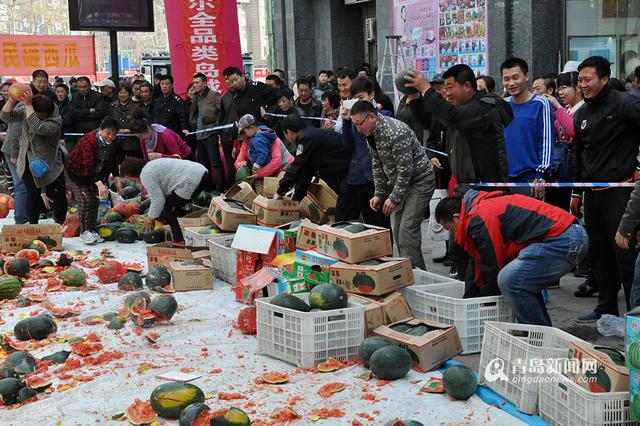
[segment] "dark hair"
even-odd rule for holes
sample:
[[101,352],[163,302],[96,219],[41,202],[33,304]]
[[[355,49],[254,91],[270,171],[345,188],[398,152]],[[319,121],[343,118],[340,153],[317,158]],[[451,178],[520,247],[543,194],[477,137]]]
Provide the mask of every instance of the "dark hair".
[[331,70],[326,70],[325,72],[329,78],[332,78],[334,76],[334,72]]
[[71,77],[69,80],[69,85],[73,85],[75,82],[76,84],[78,79],[75,77]]
[[547,90],[551,89],[555,92],[557,88],[556,80],[557,76],[556,74],[547,74],[543,75],[539,75],[534,77],[533,81],[537,80],[538,79],[543,79],[544,81],[544,85]]
[[78,77],[76,81],[77,83],[84,82],[89,83],[87,84],[91,85],[91,81],[88,77],[84,76],[80,76],[82,77]]
[[359,93],[364,92],[368,94],[372,94],[375,93],[375,86],[373,81],[368,77],[361,76],[355,78],[351,83],[350,90],[351,96],[355,97]]
[[320,70],[318,74],[319,77],[322,74],[327,74],[325,75],[329,76],[328,72],[329,73],[327,70]]
[[207,81],[207,78],[205,74],[201,73],[195,73],[193,77],[194,79],[197,78],[205,82]]
[[161,79],[163,75],[164,74],[159,73],[155,73],[154,75],[154,79]]
[[142,159],[133,157],[129,157],[123,161],[120,166],[120,175],[126,177],[139,177],[143,168],[146,164],[146,161]]
[[610,78],[611,72],[611,65],[609,61],[605,58],[601,56],[592,56],[581,62],[577,69],[580,71],[584,68],[589,67],[595,68],[597,74],[600,79],[606,76]]
[[142,87],[146,87],[152,92],[153,92],[153,88],[152,84],[146,81],[145,81],[140,84],[140,89],[144,88]]
[[348,68],[343,68],[339,70],[338,70],[336,74],[336,78],[339,79],[344,79],[348,78],[353,81],[356,77],[356,73],[352,70]]
[[295,114],[290,114],[285,118],[281,121],[281,127],[283,132],[289,131],[294,132],[300,132],[305,126],[305,122],[301,119],[299,115]]
[[139,108],[134,108],[129,116],[126,124],[131,133],[138,134],[145,133],[151,124],[151,120],[149,115]]
[[141,85],[147,81],[144,80],[134,80],[132,83],[132,88],[135,85]]
[[283,97],[285,97],[289,99],[293,99],[294,97],[294,91],[288,88],[284,88],[277,91],[277,95],[276,100],[278,100]]
[[244,76],[244,74],[241,70],[236,67],[231,66],[226,68],[225,68],[222,73],[225,78],[235,74],[236,75],[238,75],[242,77]]
[[300,85],[307,85],[310,89],[312,88],[312,84],[310,80],[307,78],[301,78],[296,81],[296,84],[299,88]]
[[54,86],[54,90],[58,88],[62,88],[68,93],[70,89],[69,88],[66,84],[62,83],[59,83]]
[[130,86],[126,84],[121,84],[123,85],[120,85],[117,91],[119,94],[119,92],[124,90],[124,91],[128,92],[131,97],[132,93],[132,90]]
[[34,80],[39,77],[44,77],[48,80],[49,79],[49,75],[48,74],[45,70],[41,69],[36,69],[32,74],[32,80]]
[[435,212],[435,218],[436,222],[441,223],[443,220],[448,222],[453,220],[453,214],[460,214],[462,203],[461,198],[455,197],[446,197],[439,201],[436,207]]
[[640,66],[637,66],[634,71],[634,73],[633,73],[636,79],[640,80]]
[[159,79],[160,81],[164,81],[166,80],[170,81],[173,86],[174,82],[174,78],[170,75],[166,74],[168,75],[161,75]]
[[280,72],[284,75],[286,75],[285,71],[281,69],[277,68],[273,70],[274,74],[276,72]]
[[280,86],[282,81],[280,77],[278,75],[274,74],[270,74],[264,79],[266,80],[270,80],[275,81],[277,86]]
[[357,101],[352,107],[350,112],[351,116],[355,115],[356,114],[366,114],[373,113],[377,114],[377,112],[374,106],[371,102],[363,101]]
[[476,78],[476,83],[478,79],[482,79],[485,83],[487,90],[488,93],[494,93],[495,91],[496,85],[495,81],[492,77],[488,76],[482,76],[477,79]]
[[321,96],[321,100],[323,100],[327,99],[330,105],[335,109],[337,109],[340,105],[340,98],[338,94],[334,91],[326,91],[328,92],[324,92]]
[[467,82],[469,82],[471,87],[474,91],[477,91],[477,83],[475,75],[472,69],[467,65],[462,64],[458,64],[448,69],[442,76],[443,80],[452,77],[458,84],[463,85]]
[[571,71],[573,72],[568,72],[559,74],[557,78],[557,87],[566,86],[576,88],[578,84],[578,79],[579,73],[575,71]]
[[38,94],[38,95],[34,96],[32,100],[32,105],[35,112],[42,113],[46,114],[47,116],[51,115],[54,111],[55,106],[53,100],[48,96]]
[[529,72],[529,68],[527,62],[521,58],[513,57],[503,62],[500,68],[501,75],[505,69],[508,69],[518,67],[522,70],[523,74],[527,74]]
[[120,128],[121,127],[119,121],[114,118],[110,116],[107,116],[102,119],[99,129],[109,129],[113,130],[117,132]]
[[612,90],[616,90],[622,92],[626,92],[626,90],[625,86],[623,82],[617,78],[610,78],[608,85]]

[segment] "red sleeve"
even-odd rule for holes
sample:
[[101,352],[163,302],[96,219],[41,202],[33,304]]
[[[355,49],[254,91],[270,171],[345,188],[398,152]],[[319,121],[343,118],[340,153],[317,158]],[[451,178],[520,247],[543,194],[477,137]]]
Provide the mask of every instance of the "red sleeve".
[[246,143],[242,143],[240,147],[239,153],[235,161],[234,166],[237,171],[240,167],[240,163],[243,161],[247,161],[249,159],[248,154],[248,147]]
[[280,139],[276,138],[274,142],[272,142],[271,147],[271,159],[269,163],[257,170],[256,174],[261,177],[274,176],[278,174],[282,169],[282,164],[281,145]]

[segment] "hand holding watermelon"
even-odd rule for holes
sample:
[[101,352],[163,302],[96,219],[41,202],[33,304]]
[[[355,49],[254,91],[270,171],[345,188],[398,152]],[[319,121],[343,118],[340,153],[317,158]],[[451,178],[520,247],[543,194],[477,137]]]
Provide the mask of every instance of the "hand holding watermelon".
[[23,98],[27,92],[31,96],[31,90],[28,84],[13,84],[9,89],[9,94],[11,99],[12,99],[16,102],[23,102]]

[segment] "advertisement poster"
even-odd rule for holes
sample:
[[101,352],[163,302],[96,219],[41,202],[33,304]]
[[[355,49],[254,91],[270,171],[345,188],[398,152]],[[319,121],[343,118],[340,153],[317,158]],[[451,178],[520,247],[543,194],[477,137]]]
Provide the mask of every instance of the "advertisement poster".
[[488,74],[488,49],[486,0],[394,0],[394,34],[401,36],[401,54],[398,60],[398,69],[414,67],[430,77],[437,73],[442,73],[455,64],[465,64],[470,66],[478,76]]

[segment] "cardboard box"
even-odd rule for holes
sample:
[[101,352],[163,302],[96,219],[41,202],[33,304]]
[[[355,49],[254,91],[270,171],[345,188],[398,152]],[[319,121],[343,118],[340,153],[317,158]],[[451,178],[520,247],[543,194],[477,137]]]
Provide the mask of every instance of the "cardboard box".
[[295,239],[282,230],[254,225],[240,225],[238,228],[231,246],[237,250],[237,261],[236,278],[238,282],[243,278],[252,274],[259,270],[264,266],[268,266],[273,259],[280,254],[289,253],[295,250]]
[[186,264],[182,262],[169,262],[169,268],[172,278],[172,284],[176,291],[213,290],[214,277],[212,268],[204,263],[200,263],[194,264],[190,262]]
[[235,231],[240,224],[256,224],[257,220],[256,214],[248,208],[234,200],[225,199],[222,197],[214,197],[211,202],[208,212],[208,215],[215,225],[219,227],[221,230],[231,232]]
[[398,292],[394,292],[383,298],[375,298],[362,296],[354,294],[349,294],[349,300],[361,304],[365,306],[366,335],[369,336],[373,334],[373,330],[380,326],[391,324],[413,315],[410,308],[403,295]]
[[188,260],[207,259],[210,255],[209,250],[201,247],[183,246],[175,246],[169,242],[165,242],[154,245],[147,246],[147,255],[148,267],[150,268],[154,266],[166,266],[173,261]]
[[290,223],[292,221],[299,218],[300,208],[299,202],[285,199],[272,199],[261,196],[257,196],[253,201],[252,211],[257,214],[257,222],[259,225],[270,226],[278,226]]
[[23,244],[30,242],[35,239],[42,240],[49,246],[51,250],[62,250],[62,232],[61,225],[57,224],[40,224],[36,225],[4,225],[2,228],[2,243],[1,248],[3,253],[14,253],[22,249]]
[[575,341],[569,341],[569,348],[567,368],[564,372],[565,375],[582,387],[592,392],[627,392],[629,389],[629,369],[625,366],[618,365],[606,354],[597,350],[600,346],[596,346],[586,343]]
[[[418,361],[418,366],[425,371],[430,371],[439,367],[447,360],[463,352],[463,350],[457,329],[453,326],[425,320],[421,320],[410,317],[392,324],[379,327],[374,330],[374,334],[385,338],[393,342],[403,345],[417,357]],[[403,323],[414,326],[422,324],[428,326],[431,330],[421,336],[415,336],[395,331],[391,327]]]
[[273,196],[278,190],[280,181],[284,173],[282,173],[276,177],[264,177],[262,181],[262,193],[260,194],[266,198],[272,198]]
[[183,217],[178,218],[178,222],[181,228],[192,227],[196,227],[207,226],[213,224],[213,221],[209,218],[207,209],[200,209],[188,214]]
[[[630,383],[629,387],[630,393],[630,407],[635,407],[639,402],[635,400],[640,399],[640,370],[633,368],[629,368]],[[636,422],[640,422],[640,416],[637,410],[630,410],[629,414],[631,419]]]
[[405,258],[398,258],[385,257],[367,262],[379,261],[380,263],[376,265],[370,264],[365,265],[361,264],[351,264],[343,262],[334,263],[330,268],[332,282],[345,287],[348,292],[361,294],[378,296],[387,294],[397,289],[414,284],[414,279],[411,261]]
[[331,282],[329,268],[334,263],[338,260],[311,250],[307,251],[300,250],[296,250],[294,263],[289,267],[285,267],[286,271],[285,276],[298,278],[302,278],[308,284],[313,286]]
[[316,232],[318,225],[314,224],[314,223],[307,219],[302,219],[300,223],[297,228],[296,242],[296,246],[298,249],[305,250],[315,248],[316,244],[317,236]]
[[241,303],[252,305],[257,298],[262,297],[272,297],[285,292],[290,293],[298,293],[307,292],[308,290],[303,280],[288,280],[280,273],[279,269],[270,267],[265,267],[251,275],[242,278],[234,288],[236,296],[236,300]]
[[330,217],[335,211],[337,196],[335,192],[323,181],[320,179],[311,183],[308,189],[305,197],[301,202],[301,212],[303,216],[320,225],[329,223]]
[[[322,253],[349,263],[359,263],[364,261],[392,255],[392,247],[389,229],[384,228],[371,225],[365,225],[358,222],[341,222],[331,225],[324,225],[317,228],[316,233],[316,249]],[[366,227],[366,230],[356,233],[349,232],[349,226],[358,225]]]
[[247,182],[238,182],[229,189],[225,194],[225,198],[237,201],[244,205],[248,207],[252,205],[253,201],[257,195],[251,185]]

